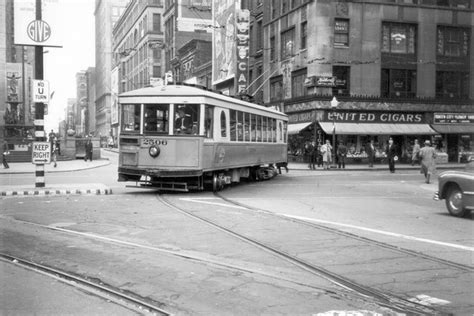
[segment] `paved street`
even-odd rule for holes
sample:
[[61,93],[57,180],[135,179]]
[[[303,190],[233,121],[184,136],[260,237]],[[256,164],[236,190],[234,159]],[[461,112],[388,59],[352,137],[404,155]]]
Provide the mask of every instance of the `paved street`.
[[[438,312],[470,315],[474,311],[472,286],[474,281],[472,272],[474,244],[472,219],[455,218],[448,215],[443,203],[431,200],[437,183],[425,184],[417,169],[407,166],[390,175],[383,165],[372,171],[349,166],[346,170],[307,170],[305,165],[290,164],[290,171],[268,181],[240,184],[226,189],[217,195],[207,192],[158,195],[154,190],[129,188],[116,181],[117,153],[103,151],[103,164],[92,169],[48,173],[45,182],[53,187],[66,183],[72,186],[100,183],[113,191],[112,195],[76,195],[3,197],[0,209],[1,252],[96,280],[122,291],[134,293],[175,314],[227,315],[284,314],[309,315],[334,311],[372,311],[381,314],[393,314],[407,310],[394,303],[388,305],[375,296],[364,295],[322,274],[314,274],[272,252],[266,251],[237,236],[181,212],[185,210],[266,245],[271,245],[324,271],[355,283],[373,293],[383,293],[428,308],[424,313]],[[30,282],[41,285],[45,282],[16,271],[5,275],[24,282],[7,283],[16,290],[35,298],[35,287],[25,286]],[[2,186],[28,186],[33,179],[19,172],[0,175]],[[91,299],[87,311],[72,308],[72,314],[103,314],[103,299]],[[0,299],[9,299],[8,311],[12,313],[28,310],[20,301],[4,295]],[[45,299],[34,307],[39,314],[50,314],[52,301]],[[133,310],[128,309],[117,314],[134,314]],[[51,282],[45,286],[55,289],[58,284]],[[57,297],[54,291],[49,291],[53,299]]]

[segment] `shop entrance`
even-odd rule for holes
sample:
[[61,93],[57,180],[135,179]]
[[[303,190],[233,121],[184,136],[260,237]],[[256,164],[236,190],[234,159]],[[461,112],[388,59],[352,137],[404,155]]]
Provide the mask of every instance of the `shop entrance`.
[[447,142],[448,158],[448,162],[458,162],[458,135],[454,134],[447,134]]

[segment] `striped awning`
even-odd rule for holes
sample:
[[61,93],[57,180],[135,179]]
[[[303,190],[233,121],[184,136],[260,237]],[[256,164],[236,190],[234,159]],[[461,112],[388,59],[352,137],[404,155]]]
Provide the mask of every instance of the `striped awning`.
[[434,130],[427,124],[409,124],[377,123],[335,123],[333,126],[333,122],[319,122],[319,124],[326,134],[332,134],[335,125],[335,134],[340,135],[434,135],[439,133]]

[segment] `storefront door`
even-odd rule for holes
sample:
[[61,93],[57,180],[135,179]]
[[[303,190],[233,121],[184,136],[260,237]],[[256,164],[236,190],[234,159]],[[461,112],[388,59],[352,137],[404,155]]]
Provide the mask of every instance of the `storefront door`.
[[447,142],[448,158],[448,162],[458,162],[458,135],[456,134],[447,134]]

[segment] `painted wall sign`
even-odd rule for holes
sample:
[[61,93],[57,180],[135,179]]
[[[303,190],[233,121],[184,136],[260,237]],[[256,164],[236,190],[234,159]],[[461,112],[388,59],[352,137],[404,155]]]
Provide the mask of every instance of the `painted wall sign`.
[[474,113],[434,113],[434,123],[437,124],[455,124],[470,123],[474,123]]

